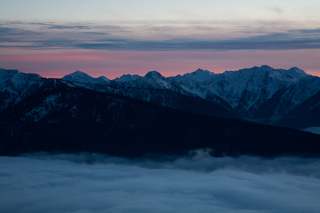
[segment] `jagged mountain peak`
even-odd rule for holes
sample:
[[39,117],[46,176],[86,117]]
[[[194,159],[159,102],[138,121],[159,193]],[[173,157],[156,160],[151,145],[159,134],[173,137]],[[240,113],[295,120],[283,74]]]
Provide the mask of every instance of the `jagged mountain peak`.
[[258,68],[265,70],[274,70],[274,68],[273,68],[268,65],[262,65]]
[[65,79],[67,77],[88,77],[93,78],[91,76],[86,73],[79,70],[76,71],[63,77],[62,79]]
[[109,81],[109,79],[104,76],[101,76],[96,79],[106,80],[104,81]]
[[86,73],[85,73],[81,71],[78,70],[74,72],[63,77],[62,79],[67,81],[78,82],[87,83],[91,83],[91,82],[93,79],[93,77],[92,77]]
[[105,83],[109,83],[111,81],[109,79],[104,76],[101,76],[95,79],[97,83],[103,83],[101,84]]
[[10,107],[19,102],[24,98],[29,95],[36,91],[36,89],[42,85],[46,79],[41,77],[37,74],[29,74],[23,73],[17,70],[12,70],[0,69],[0,111]]
[[148,79],[153,78],[165,78],[157,71],[149,71],[145,76],[145,78],[150,78]]
[[304,73],[305,73],[305,72],[297,67],[293,67],[288,70],[293,70],[297,72]]
[[125,74],[123,75],[119,78],[114,79],[113,81],[120,82],[125,82],[132,81],[142,78],[142,77],[136,74],[133,75],[129,74]]
[[195,71],[191,73],[197,73],[206,72],[210,72],[210,71],[199,68]]
[[95,83],[100,84],[109,83],[110,81],[109,79],[103,76],[97,77],[99,78],[94,78],[86,73],[78,70],[70,74],[63,77],[62,79],[68,81],[83,83]]
[[0,83],[4,83],[6,81],[10,79],[12,79],[13,76],[17,74],[19,74],[21,73],[17,70],[9,70],[0,68]]
[[197,69],[197,70],[191,73],[191,75],[210,75],[208,76],[213,75],[214,75],[214,73],[207,70],[204,70],[200,68]]
[[261,73],[269,72],[270,73],[276,70],[274,68],[267,65],[261,65],[260,67],[256,66],[255,66],[251,68],[244,68],[237,71],[227,71],[228,73],[233,72],[248,73],[252,74]]
[[87,74],[79,70],[76,71],[72,73],[75,74]]
[[[167,89],[175,87],[170,83],[172,83],[170,79],[166,78],[156,71],[150,71],[143,77],[139,76],[135,76],[136,79],[134,80],[127,80],[120,82],[127,86],[133,87],[144,88],[163,89]],[[131,78],[132,78],[132,76],[126,76],[124,77]],[[119,83],[120,79],[119,79],[115,81],[117,82],[118,81]]]
[[254,67],[252,68],[258,71],[262,71],[275,72],[283,74],[293,74],[301,76],[307,76],[309,75],[302,70],[297,67],[293,67],[287,70],[285,69],[274,69],[274,68],[267,65],[263,65],[259,67]]
[[307,74],[302,70],[296,67],[288,69],[275,69],[267,65],[262,65],[243,69],[216,74],[207,70],[202,69],[198,69],[193,72],[173,77],[166,78],[156,71],[150,71],[144,77],[137,75],[123,75],[112,82],[104,76],[95,78],[83,72],[78,70],[62,78],[63,82],[57,79],[50,79],[42,78],[35,74],[28,74],[22,73],[17,70],[10,70],[0,69],[0,109],[6,109],[31,94],[43,85],[45,86],[53,84],[57,86],[60,81],[71,87],[81,87],[93,90],[118,94],[142,100],[159,104],[163,106],[174,106],[175,100],[168,98],[167,94],[177,94],[195,98],[200,98],[220,105],[227,109],[236,111],[246,118],[251,119],[270,119],[266,122],[273,122],[280,119],[296,107],[315,95],[320,90],[320,78]]
[[301,78],[303,77],[310,76],[304,72],[304,71],[296,67],[293,67],[288,70],[284,69],[274,69],[274,68],[267,65],[263,65],[259,67],[256,66],[251,68],[247,68],[241,69],[237,71],[226,71],[222,74],[227,77],[232,77],[236,78],[249,79],[251,80],[256,79],[256,80],[260,79],[260,80],[268,78],[275,79],[285,82],[295,82]]
[[185,78],[192,80],[203,81],[205,81],[212,78],[215,74],[214,73],[207,70],[204,70],[199,68],[199,69],[196,70],[196,71],[189,73],[184,74],[182,77]]
[[11,86],[18,87],[20,87],[27,84],[32,84],[38,81],[43,78],[40,75],[32,73],[26,74],[14,69],[4,69],[0,68],[0,88],[10,82]]
[[287,71],[288,74],[294,77],[301,77],[299,78],[309,76],[311,76],[304,71],[296,67],[293,67],[291,68]]
[[19,73],[21,72],[15,69],[8,69],[0,68],[0,73]]
[[6,76],[11,75],[9,76],[19,75],[32,76],[32,77],[43,78],[39,75],[34,73],[25,73],[18,71],[20,70],[12,69],[8,69],[0,68],[0,77],[3,76],[8,75]]
[[288,73],[294,73],[302,75],[309,75],[307,74],[302,70],[297,67],[293,67],[287,70],[285,69],[276,69],[267,65],[263,65],[259,67],[256,66],[251,69],[253,69],[257,71],[266,71],[271,72]]
[[256,67],[241,69],[237,71],[227,71],[221,74],[217,75],[217,77],[212,79],[206,86],[213,93],[227,101],[232,107],[244,112],[254,110],[260,104],[271,98],[275,94],[279,91],[284,89],[295,83],[305,76],[309,76],[305,72],[297,68],[291,68],[290,70],[282,69],[275,69],[267,65],[263,65],[259,67]]

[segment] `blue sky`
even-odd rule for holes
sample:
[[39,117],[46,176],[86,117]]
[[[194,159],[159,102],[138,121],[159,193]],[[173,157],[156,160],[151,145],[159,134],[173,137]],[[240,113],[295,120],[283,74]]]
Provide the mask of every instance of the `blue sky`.
[[320,2],[316,0],[280,0],[270,0],[266,1],[262,0],[230,0],[226,1],[210,0],[161,0],[163,1],[154,0],[60,0],[51,1],[45,0],[1,0],[1,20],[19,19],[33,21],[37,19],[49,21],[98,21],[141,20],[145,21],[156,20],[175,20],[179,21],[192,20],[197,20],[201,21],[208,20],[276,20],[280,19],[302,21],[319,21],[319,14]]
[[[267,1],[239,0],[220,1],[210,0],[173,0],[169,1],[139,0],[134,1],[124,0],[96,0],[92,1],[84,0],[66,0],[62,1],[32,0],[0,0],[0,66],[4,68],[16,68],[26,72],[36,72],[41,75],[58,77],[78,69],[83,70],[93,75],[104,75],[111,78],[127,73],[134,73],[143,74],[150,70],[157,70],[166,75],[174,75],[179,73],[190,72],[200,67],[216,72],[266,64],[279,68],[288,68],[296,66],[310,73],[320,75],[320,61],[315,59],[320,58],[320,1],[311,0],[299,1],[286,0],[278,1],[271,0]],[[70,60],[61,60],[61,55],[69,55]],[[25,55],[31,59],[27,62],[21,59]],[[183,62],[183,58],[192,58],[192,64],[190,61]],[[148,57],[148,66],[141,65]],[[37,62],[35,58],[43,58]],[[177,59],[173,61],[172,55]]]

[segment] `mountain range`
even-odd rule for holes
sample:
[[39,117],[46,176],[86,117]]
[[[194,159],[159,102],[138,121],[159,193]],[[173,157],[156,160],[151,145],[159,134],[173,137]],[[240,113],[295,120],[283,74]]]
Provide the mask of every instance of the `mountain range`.
[[216,155],[227,155],[248,154],[266,156],[271,156],[283,154],[316,155],[320,154],[319,135],[298,131],[304,129],[316,131],[320,125],[320,78],[306,73],[301,69],[294,67],[288,70],[275,69],[263,64],[263,66],[216,74],[206,70],[199,69],[194,72],[167,78],[156,71],[150,71],[144,76],[126,74],[113,80],[104,77],[94,78],[83,72],[77,71],[60,79],[47,79],[35,74],[27,74],[14,70],[0,69],[0,132],[3,139],[0,145],[0,154],[4,155],[38,151],[78,152],[83,151],[98,152],[131,157],[153,153],[180,154],[197,148],[211,148]]
[[[288,70],[282,69],[275,69],[265,65],[236,71],[229,71],[219,74],[215,74],[206,70],[199,69],[194,72],[167,78],[163,76],[157,71],[148,72],[144,77],[136,75],[124,75],[112,81],[104,77],[97,78],[93,78],[79,71],[61,78],[78,86],[98,91],[114,93],[133,98],[176,109],[181,109],[194,112],[222,117],[229,117],[240,118],[257,122],[279,126],[285,126],[299,129],[303,129],[320,125],[319,106],[320,77],[312,76],[295,67]],[[191,102],[182,104],[177,98],[178,96],[181,100],[187,98]],[[200,109],[200,105],[209,110]],[[189,107],[196,102],[196,106]]]

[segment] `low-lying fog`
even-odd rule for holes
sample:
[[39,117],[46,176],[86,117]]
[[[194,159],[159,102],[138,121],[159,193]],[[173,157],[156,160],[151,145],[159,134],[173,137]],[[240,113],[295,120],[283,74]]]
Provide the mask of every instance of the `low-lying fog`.
[[60,212],[149,212],[170,212],[174,213],[179,212],[286,212],[320,212],[320,159],[308,159],[296,157],[283,157],[272,159],[244,156],[236,158],[227,157],[219,158],[213,158],[204,151],[197,151],[193,155],[174,159],[166,158],[151,160],[144,158],[131,160],[103,155],[85,153],[72,155],[67,154],[51,155],[40,153],[18,157],[0,157],[0,212],[31,212],[35,213]]

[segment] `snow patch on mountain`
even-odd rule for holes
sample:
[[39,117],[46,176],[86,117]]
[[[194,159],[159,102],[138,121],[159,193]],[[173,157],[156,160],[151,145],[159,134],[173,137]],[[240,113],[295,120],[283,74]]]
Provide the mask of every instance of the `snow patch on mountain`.
[[114,79],[113,81],[118,82],[123,82],[132,81],[142,78],[142,76],[136,75],[125,74],[123,75],[119,78]]
[[[80,71],[75,72],[65,76],[60,80],[53,81],[56,83],[62,83],[69,87],[82,87],[92,90],[117,94],[169,107],[176,106],[175,99],[170,99],[172,92],[192,97],[199,97],[206,100],[220,105],[226,109],[239,111],[245,119],[254,120],[264,119],[264,122],[268,120],[271,122],[277,121],[296,107],[320,91],[320,78],[306,73],[297,67],[293,67],[288,70],[282,69],[275,69],[266,65],[243,69],[216,74],[207,70],[199,69],[193,72],[166,78],[156,71],[150,71],[144,76],[126,74],[111,81],[105,77],[94,78],[87,74]],[[8,70],[0,69],[0,111],[17,103],[41,86],[47,80],[35,74],[25,74],[15,70]]]
[[170,89],[175,91],[178,89],[172,83],[171,79],[167,78],[166,78],[156,71],[150,71],[143,77],[137,79],[133,81],[129,81],[123,82],[123,86],[130,87],[140,88],[157,89]]
[[227,71],[221,74],[219,74],[210,82],[206,86],[211,92],[226,100],[231,106],[242,111],[246,111],[255,105],[264,102],[268,99],[272,97],[275,93],[281,89],[286,88],[299,80],[303,77],[309,76],[307,74],[303,74],[300,70],[292,69],[288,72],[282,69],[274,69],[266,65],[259,67],[255,67],[246,69],[242,69],[238,71]]
[[55,94],[57,95],[52,95],[48,96],[35,108],[34,108],[30,111],[25,113],[24,118],[23,116],[22,120],[32,120],[35,122],[37,122],[41,120],[47,115],[52,112],[56,110],[59,110],[65,107],[67,107],[59,102],[60,97],[61,99],[61,94]]
[[37,88],[41,87],[44,83],[44,79],[39,76],[40,75],[34,74],[28,74],[22,73],[17,70],[12,70],[0,69],[0,111],[9,107],[21,101],[22,99],[36,91]]
[[109,84],[110,82],[111,81],[107,78],[103,76],[102,76],[98,78],[94,78],[87,74],[78,70],[78,71],[75,72],[65,76],[61,79],[72,82],[84,83],[95,84]]
[[[317,82],[313,88],[309,88],[307,94],[297,90],[304,90],[302,85],[295,89],[291,89],[291,93],[285,90],[296,83],[299,83],[301,79],[305,79],[314,77],[307,74],[301,69],[294,67],[288,70],[282,69],[275,69],[267,65],[263,65],[259,67],[248,68],[235,71],[225,71],[224,73],[216,74],[207,70],[199,69],[193,72],[166,78],[156,71],[150,71],[143,77],[136,75],[124,75],[112,81],[109,87],[102,88],[101,91],[106,91],[135,98],[135,94],[141,93],[136,91],[132,94],[126,94],[120,90],[132,91],[128,88],[143,89],[162,89],[171,90],[189,96],[196,96],[220,104],[224,101],[224,107],[230,108],[230,106],[249,118],[253,118],[253,113],[260,109],[258,108],[271,99],[281,91],[286,91],[287,95],[282,96],[284,104],[275,110],[272,118],[276,119],[280,119],[286,105],[289,111],[299,103],[305,100],[316,92],[319,87]],[[100,90],[93,86],[95,79],[79,71],[68,77],[62,78],[66,80],[70,78],[73,82],[78,81],[77,85],[91,89]],[[152,99],[148,91],[145,91],[145,97],[138,99],[149,101]],[[286,96],[291,99],[290,103],[285,100]],[[292,93],[296,89],[297,91]]]
[[0,69],[0,91],[5,91],[14,92],[12,93],[18,92],[23,89],[27,89],[33,85],[34,84],[38,84],[42,78],[39,75],[35,74],[28,74],[22,73],[17,70],[12,70]]
[[192,81],[199,81],[201,82],[209,80],[214,77],[215,74],[214,73],[207,70],[204,70],[199,68],[195,71],[191,73],[187,73],[182,76],[182,78],[188,79]]
[[307,77],[302,79],[294,84],[293,84],[284,92],[283,97],[284,97],[291,100],[294,104],[300,104],[315,94],[320,90],[320,78],[318,77],[313,76],[309,76]]
[[304,129],[303,130],[303,131],[310,132],[316,134],[320,134],[320,127],[318,126],[316,127],[311,127]]

